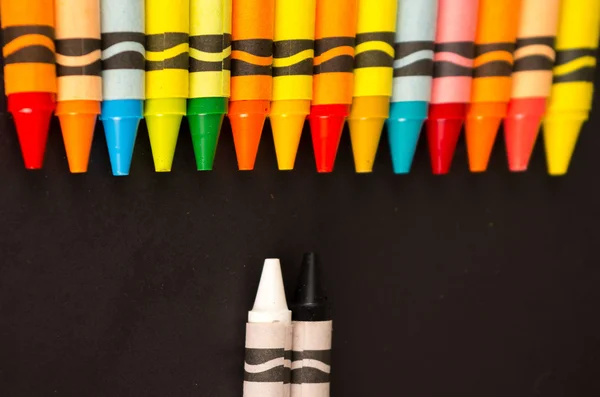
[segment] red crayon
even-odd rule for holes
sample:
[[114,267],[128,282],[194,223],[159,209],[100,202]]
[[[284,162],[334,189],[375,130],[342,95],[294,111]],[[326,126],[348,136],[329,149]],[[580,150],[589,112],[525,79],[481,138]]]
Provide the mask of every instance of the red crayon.
[[428,119],[426,123],[432,170],[434,174],[447,174],[450,170],[457,142],[466,117],[467,108],[471,94],[472,73],[474,53],[474,44],[477,22],[478,0],[440,0],[439,4],[434,61],[434,78],[432,84],[432,95]]
[[52,0],[1,0],[1,12],[2,18],[5,90],[8,110],[13,116],[26,169],[38,169],[42,167],[50,120],[55,107],[55,98],[57,90],[55,59],[54,28],[54,6]]
[[357,21],[357,0],[317,0],[315,32],[315,47],[313,89],[313,98],[310,115],[308,117],[310,124],[317,170],[323,173],[332,172],[340,139],[346,118],[349,114],[353,93],[353,76],[354,50]]

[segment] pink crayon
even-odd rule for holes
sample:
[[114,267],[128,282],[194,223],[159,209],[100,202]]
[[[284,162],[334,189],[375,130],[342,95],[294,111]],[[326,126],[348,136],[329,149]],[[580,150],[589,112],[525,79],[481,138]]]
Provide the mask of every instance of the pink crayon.
[[436,40],[435,44],[434,65],[431,102],[427,124],[427,134],[432,167],[434,174],[445,174],[449,172],[455,149],[466,115],[467,106],[470,100],[474,52],[474,43],[476,31],[479,0],[439,0]]

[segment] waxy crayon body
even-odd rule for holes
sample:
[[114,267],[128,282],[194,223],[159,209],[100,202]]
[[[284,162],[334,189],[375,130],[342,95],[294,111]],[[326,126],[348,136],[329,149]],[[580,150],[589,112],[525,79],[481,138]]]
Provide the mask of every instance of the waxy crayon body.
[[330,389],[332,325],[329,303],[321,287],[316,255],[310,252],[304,256],[294,301],[291,306],[292,312],[293,337],[292,350],[292,371],[291,378],[292,382],[291,397],[315,396],[322,397],[328,397]]
[[494,142],[500,125],[507,113],[507,107],[510,100],[512,84],[511,79],[513,64],[515,44],[518,28],[521,0],[480,0],[478,16],[478,22],[475,43],[475,54],[474,69],[471,96],[471,103],[467,112],[466,131],[466,139],[470,171],[475,172],[482,172],[486,170]]
[[556,42],[556,60],[553,72],[553,83],[547,111],[543,124],[544,130],[544,139],[548,171],[552,175],[562,175],[566,173],[582,127],[589,116],[593,99],[594,82],[600,26],[600,0],[562,0],[559,15],[559,24]]
[[477,23],[479,0],[439,0],[439,4],[435,47],[431,101],[426,127],[431,164],[433,173],[438,175],[445,174],[449,172],[460,133],[466,117],[467,106],[470,101],[473,69],[474,45]]
[[144,14],[144,0],[101,0],[102,58],[103,68],[102,72],[103,94],[102,112],[100,118],[103,122],[113,175],[129,175],[130,167],[139,123],[143,116],[143,102],[145,98],[145,37]]
[[96,120],[101,111],[102,91],[101,64],[100,0],[55,0],[56,24],[57,74],[58,91],[56,112],[60,122],[69,166],[71,173],[82,173],[87,171]]
[[287,306],[279,259],[267,259],[265,261],[253,308],[248,314],[248,322],[246,326],[246,334],[243,393],[243,397],[288,397],[290,393],[290,383],[292,336],[291,313]]
[[159,172],[170,172],[177,142],[181,121],[186,112],[186,101],[188,96],[189,78],[188,68],[189,44],[189,0],[146,0],[145,18],[146,36],[146,98],[144,111],[154,160],[155,170]]
[[13,116],[26,169],[38,169],[42,167],[51,116],[55,108],[55,101],[57,89],[55,58],[55,33],[54,2],[50,0],[1,0],[1,13],[3,34],[4,80],[4,93],[7,97],[7,109]]
[[315,26],[315,54],[313,72],[313,97],[309,119],[316,163],[318,172],[332,172],[345,120],[349,113],[353,92],[353,76],[354,52],[357,18],[357,0],[317,0]]
[[392,84],[394,53],[394,33],[396,26],[397,0],[358,0],[358,17],[355,47],[353,102],[348,120],[356,172],[367,173],[372,171],[379,142],[383,127],[389,112],[389,103],[392,92]]
[[190,0],[190,91],[187,110],[194,151],[198,170],[212,170],[222,123],[228,108],[228,100],[230,93],[231,33],[232,0]]
[[310,112],[310,103],[312,99],[313,80],[312,76],[313,70],[315,23],[316,0],[308,0],[301,2],[294,0],[275,0],[275,19],[273,73],[273,94],[270,112],[270,118],[279,170],[289,170],[293,169],[300,139],[306,117]]
[[552,70],[555,59],[554,43],[558,24],[558,16],[560,0],[523,0],[521,6],[520,20],[515,52],[512,79],[511,99],[508,106],[507,116],[504,122],[505,140],[509,167],[510,171],[526,171],[529,161],[538,133],[541,121],[546,109],[546,101],[550,93],[552,82]]
[[399,0],[395,39],[395,50],[393,91],[388,124],[388,134],[394,172],[398,174],[409,173],[423,123],[427,116],[427,109],[430,99],[433,69],[434,43],[436,28],[438,0],[424,0],[420,1],[404,0]]
[[233,0],[232,26],[231,83],[231,99],[228,115],[231,123],[239,170],[253,170],[265,120],[269,113],[272,90],[272,76],[274,21],[274,0]]

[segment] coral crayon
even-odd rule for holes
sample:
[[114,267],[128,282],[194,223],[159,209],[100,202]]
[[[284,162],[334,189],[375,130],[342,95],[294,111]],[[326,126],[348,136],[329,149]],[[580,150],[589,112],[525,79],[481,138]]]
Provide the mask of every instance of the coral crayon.
[[512,86],[511,77],[513,66],[514,52],[521,6],[521,0],[480,0],[478,15],[478,22],[475,43],[475,56],[471,98],[471,103],[467,111],[466,130],[466,138],[470,172],[482,172],[486,170],[499,127],[506,114]]
[[349,114],[352,101],[354,79],[353,76],[354,52],[357,18],[357,0],[317,0],[315,27],[315,54],[313,72],[313,97],[309,119],[317,169],[321,173],[332,172],[334,165],[338,147],[346,118]]
[[410,171],[411,166],[423,123],[427,116],[427,108],[430,100],[433,68],[434,45],[438,0],[425,0],[419,1],[399,0],[395,40],[395,52],[392,102],[390,106],[390,116],[388,122],[388,135],[392,159],[393,169],[396,174],[404,174]]
[[355,170],[359,173],[365,173],[372,172],[374,162],[383,126],[388,116],[390,98],[392,94],[392,85],[394,54],[393,44],[396,22],[397,0],[358,0],[358,17],[355,48],[354,81],[353,100],[348,121],[354,158]]
[[467,107],[470,102],[474,56],[474,43],[476,31],[479,0],[439,0],[439,4],[436,35],[431,100],[426,126],[432,171],[436,175],[447,174],[450,170],[459,136],[466,117]]
[[509,103],[507,116],[504,121],[505,139],[509,168],[513,172],[527,170],[528,165],[546,107],[546,102],[551,90],[552,80],[552,70],[555,59],[554,43],[558,24],[558,15],[560,0],[522,0],[521,12],[514,59],[511,99]]
[[246,326],[246,334],[243,393],[243,397],[288,397],[290,393],[291,348],[292,342],[292,326],[291,321],[292,315],[287,306],[279,259],[266,259],[263,268],[253,308],[248,314],[248,322]]
[[228,108],[228,100],[230,93],[231,30],[232,0],[190,0],[190,65],[189,86],[190,92],[187,108],[187,112],[196,162],[198,170],[212,170],[222,123]]
[[301,2],[294,0],[275,0],[274,54],[273,65],[273,89],[270,113],[270,118],[279,170],[293,170],[299,143],[305,120],[310,111],[310,103],[312,99],[312,72],[313,66],[316,0],[308,0]]
[[144,0],[101,0],[102,58],[103,68],[102,72],[103,94],[102,112],[100,118],[103,122],[113,175],[129,175],[130,167],[139,124],[143,116],[143,102],[145,98],[145,51]]
[[600,0],[562,0],[559,15],[559,24],[556,42],[556,60],[553,72],[553,83],[547,111],[543,124],[545,147],[548,171],[550,175],[562,175],[566,174],[581,130],[590,113],[593,97],[595,70],[597,62],[597,53],[600,30]]
[[71,173],[82,173],[87,171],[92,142],[97,118],[101,111],[102,91],[101,66],[101,44],[100,5],[99,0],[55,0],[56,26],[57,72],[58,93],[56,113],[59,118],[69,166]]
[[42,167],[50,120],[54,111],[57,88],[55,58],[54,2],[50,0],[2,0],[0,13],[2,18],[4,70],[4,92],[7,97],[7,110],[13,116],[26,169],[38,169]]
[[274,6],[275,0],[233,0],[232,23],[231,84],[231,100],[228,114],[231,124],[239,170],[253,170],[265,120],[269,113],[272,90],[272,76],[274,21]]
[[313,396],[328,397],[330,389],[332,326],[330,306],[321,284],[317,258],[312,252],[304,255],[294,301],[291,306],[292,312],[293,339],[292,348],[292,384],[291,397]]
[[188,67],[189,45],[189,0],[146,0],[145,16],[146,38],[146,98],[144,111],[156,172],[171,172],[172,164],[182,119],[186,112],[186,103],[188,95],[189,79]]

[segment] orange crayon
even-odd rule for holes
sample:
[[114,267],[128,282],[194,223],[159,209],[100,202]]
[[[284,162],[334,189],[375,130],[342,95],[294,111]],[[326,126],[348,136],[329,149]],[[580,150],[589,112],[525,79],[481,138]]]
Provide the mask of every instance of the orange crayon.
[[100,114],[102,95],[101,66],[101,44],[100,7],[99,0],[55,0],[56,18],[56,36],[57,58],[58,96],[56,113],[60,121],[69,167],[72,173],[81,173],[87,171],[89,157],[97,115]]
[[309,119],[317,168],[318,172],[332,172],[340,139],[345,121],[349,114],[353,93],[354,80],[353,75],[355,38],[357,25],[357,10],[358,6],[356,0],[317,0],[315,35],[315,48],[313,88],[313,99]]
[[29,169],[38,169],[42,167],[50,120],[55,107],[55,100],[57,88],[56,79],[54,32],[54,4],[52,0],[1,0],[1,12],[2,19],[5,92],[1,95],[6,94],[8,110],[13,116],[25,165]]
[[481,0],[479,6],[477,31],[475,41],[475,48],[474,75],[471,94],[471,104],[468,110],[466,124],[466,136],[470,170],[474,172],[481,172],[486,170],[493,145],[500,125],[507,112],[508,103],[511,96],[511,76],[513,68],[513,55],[518,28],[521,0]]
[[231,123],[239,170],[253,170],[265,120],[269,113],[272,88],[272,76],[274,21],[274,0],[233,0],[232,7],[232,41],[231,64],[231,94],[228,115]]

